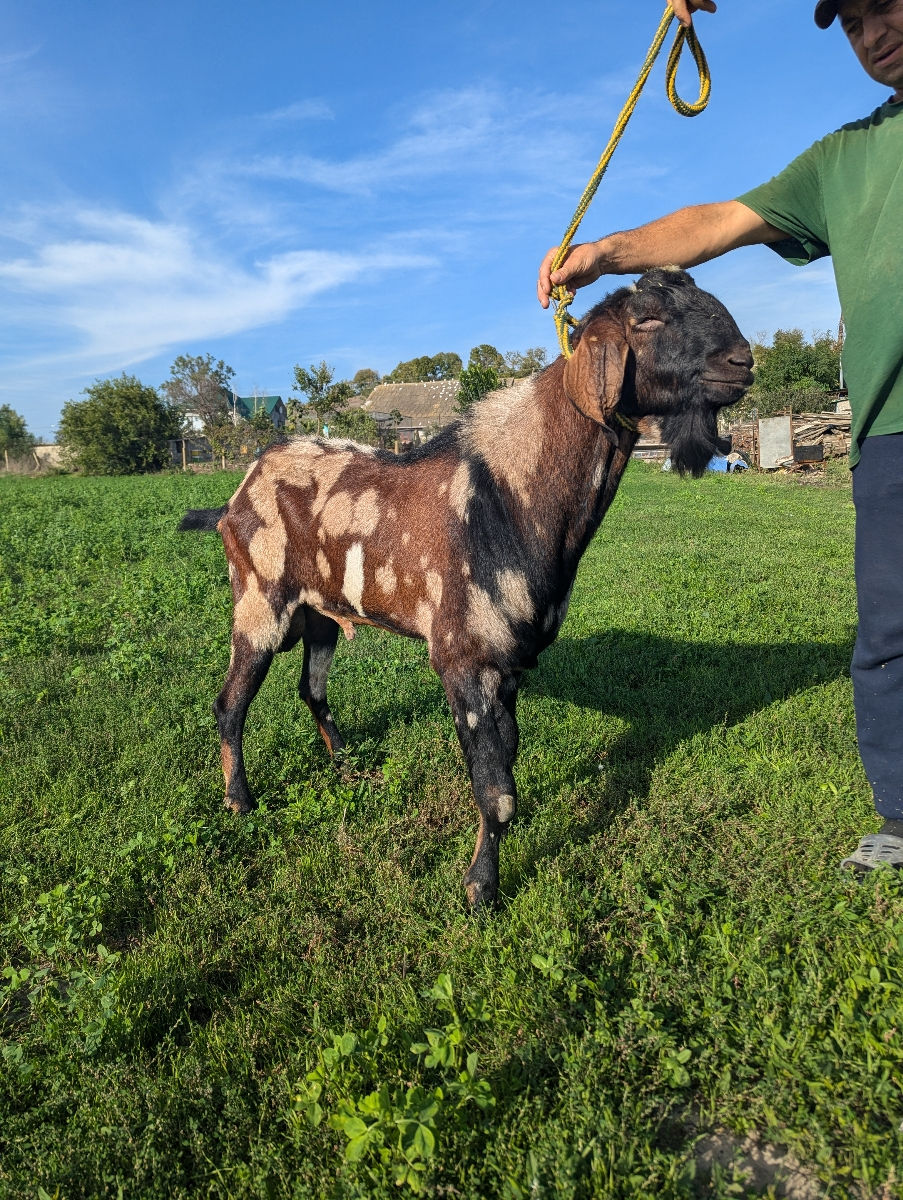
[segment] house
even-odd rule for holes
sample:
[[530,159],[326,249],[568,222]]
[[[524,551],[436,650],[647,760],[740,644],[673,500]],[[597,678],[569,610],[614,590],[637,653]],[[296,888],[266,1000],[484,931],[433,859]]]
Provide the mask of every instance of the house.
[[232,393],[229,399],[230,410],[236,423],[240,419],[248,420],[263,408],[269,415],[275,429],[280,430],[284,428],[287,416],[287,409],[280,395],[262,395],[256,394],[250,397],[241,397]]
[[400,413],[403,420],[396,425],[399,442],[405,443],[425,438],[458,418],[459,414],[455,410],[459,385],[457,378],[444,380],[410,383],[385,383],[377,385],[367,396],[352,397],[348,403],[348,408],[361,410],[372,416],[380,427],[396,426],[392,413]]
[[[287,416],[286,406],[280,396],[256,394],[249,397],[243,397],[222,388],[222,397],[227,411],[235,425],[241,420],[247,420],[262,409],[267,412],[276,430],[281,430],[285,427]],[[189,411],[185,413],[189,434],[202,435],[204,430],[204,420],[197,412]]]

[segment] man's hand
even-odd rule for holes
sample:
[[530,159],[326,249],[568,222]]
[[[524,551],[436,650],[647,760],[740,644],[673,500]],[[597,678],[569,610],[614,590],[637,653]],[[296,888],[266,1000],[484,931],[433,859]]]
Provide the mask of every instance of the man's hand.
[[541,263],[537,287],[537,295],[542,308],[548,308],[552,287],[561,284],[566,285],[571,292],[596,281],[604,272],[605,265],[600,250],[600,246],[598,242],[579,244],[571,247],[560,269],[550,276],[550,269],[558,247],[551,247]]
[[682,25],[688,28],[692,25],[692,12],[700,10],[712,13],[716,12],[716,4],[711,0],[667,0]]

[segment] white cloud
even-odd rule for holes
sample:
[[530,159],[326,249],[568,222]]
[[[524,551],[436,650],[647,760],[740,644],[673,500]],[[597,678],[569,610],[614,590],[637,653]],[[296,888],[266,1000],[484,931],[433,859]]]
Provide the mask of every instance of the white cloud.
[[325,101],[316,99],[304,99],[264,114],[263,119],[271,121],[299,121],[333,119],[334,114],[331,108]]
[[14,66],[31,59],[39,52],[41,46],[34,46],[29,48],[0,54],[0,70]]
[[457,175],[462,188],[475,184],[483,176],[500,183],[510,175],[536,190],[544,189],[573,154],[584,136],[554,117],[560,110],[560,97],[505,93],[493,88],[472,88],[432,95],[407,115],[399,134],[380,149],[331,159],[306,153],[259,155],[233,165],[234,171],[264,179],[292,181],[350,195],[372,195],[386,189],[404,187],[442,175]]
[[6,284],[7,300],[0,299],[0,310],[9,324],[21,320],[16,297],[42,301],[41,322],[52,327],[66,348],[51,355],[57,362],[84,362],[93,372],[105,372],[133,364],[186,341],[235,334],[280,320],[329,288],[351,284],[366,276],[432,265],[432,257],[380,245],[357,251],[294,250],[246,264],[233,260],[185,225],[153,221],[126,213],[86,210],[68,218],[69,233],[32,245],[27,252],[0,262],[0,284]]

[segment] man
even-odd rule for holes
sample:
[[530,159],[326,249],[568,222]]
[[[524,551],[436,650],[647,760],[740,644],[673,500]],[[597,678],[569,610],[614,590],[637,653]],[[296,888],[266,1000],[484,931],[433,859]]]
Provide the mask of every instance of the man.
[[[686,208],[647,225],[571,248],[560,270],[549,276],[554,247],[540,266],[538,298],[548,308],[551,286],[564,283],[572,292],[606,274],[638,273],[651,266],[673,264],[689,268],[741,246],[765,243],[797,266],[831,254],[847,332],[843,363],[853,412],[851,461],[856,522],[855,566],[860,623],[852,666],[859,750],[883,825],[878,834],[866,835],[842,865],[865,874],[880,863],[903,868],[903,286],[903,0],[818,0],[815,23],[825,30],[837,19],[865,73],[894,93],[876,111],[816,142],[773,180],[732,201]],[[715,11],[713,0],[668,0],[683,25],[690,25],[693,10]]]

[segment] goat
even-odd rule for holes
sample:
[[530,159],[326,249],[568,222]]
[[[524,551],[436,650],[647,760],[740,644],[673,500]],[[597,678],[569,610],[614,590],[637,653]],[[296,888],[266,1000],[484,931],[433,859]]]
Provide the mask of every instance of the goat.
[[472,907],[491,904],[497,897],[499,843],[517,809],[512,769],[519,742],[516,705],[520,676],[554,640],[563,621],[578,564],[615,494],[638,436],[637,419],[657,415],[677,469],[700,476],[714,452],[724,452],[717,431],[717,410],[739,399],[752,380],[750,348],[725,307],[678,269],[654,269],[591,309],[575,329],[573,357],[560,357],[537,376],[486,395],[467,415],[421,446],[397,455],[339,439],[297,438],[274,444],[253,464],[227,507],[187,512],[180,530],[219,530],[227,557],[234,602],[230,666],[215,704],[228,809],[244,813],[252,808],[241,745],[246,714],[276,654],[303,641],[304,652],[299,689],[331,754],[344,746],[327,701],[326,684],[340,629],[350,638],[358,623],[425,640],[450,705],[480,817],[476,847],[464,883]]

